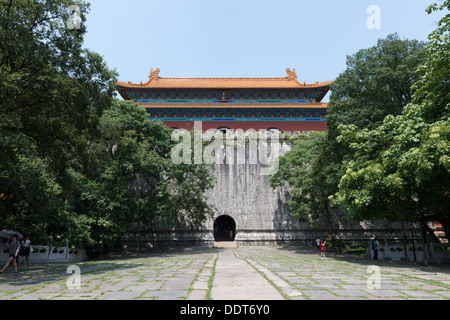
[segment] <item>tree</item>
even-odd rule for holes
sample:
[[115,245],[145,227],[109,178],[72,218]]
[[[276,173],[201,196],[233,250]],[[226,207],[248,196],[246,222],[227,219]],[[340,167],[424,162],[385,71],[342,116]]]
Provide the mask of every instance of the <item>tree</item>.
[[292,151],[280,158],[280,172],[271,179],[273,187],[287,182],[293,190],[289,203],[295,215],[302,220],[309,216],[313,221],[323,215],[328,223],[329,234],[332,232],[329,216],[329,211],[332,205],[329,198],[337,192],[340,179],[345,172],[342,168],[342,163],[346,157],[351,157],[351,151],[347,146],[336,139],[339,135],[339,124],[352,124],[359,129],[376,127],[388,114],[399,114],[406,105],[412,98],[412,92],[411,85],[419,78],[414,72],[424,60],[425,44],[414,40],[401,40],[398,35],[394,34],[384,39],[380,39],[376,46],[366,49],[362,49],[352,56],[347,57],[347,68],[334,82],[331,87],[332,92],[327,113],[327,122],[328,130],[327,134],[314,133],[309,137],[310,141],[301,140],[298,144],[294,145]]
[[88,178],[82,195],[88,215],[80,214],[78,220],[90,222],[83,228],[90,231],[85,240],[92,243],[112,243],[128,232],[140,235],[156,232],[157,223],[163,223],[170,226],[181,223],[191,228],[198,228],[213,212],[207,203],[204,192],[212,186],[212,176],[205,165],[174,164],[171,159],[172,142],[171,137],[172,130],[160,122],[149,120],[146,110],[128,101],[115,100],[110,110],[106,111],[100,121],[100,135],[98,140],[92,143],[92,150],[97,160],[95,173]]
[[387,115],[395,115],[400,114],[405,106],[412,100],[414,90],[412,86],[419,78],[415,70],[424,62],[426,44],[415,40],[402,39],[396,34],[392,34],[383,39],[379,39],[376,46],[359,50],[356,54],[347,57],[347,68],[333,83],[331,87],[332,93],[330,97],[329,109],[327,113],[327,123],[332,140],[339,135],[338,126],[342,124],[353,124],[360,129],[367,128],[371,129],[377,127]]
[[[211,178],[204,166],[175,165],[170,161],[171,143],[170,130],[160,123],[149,121],[144,109],[128,103],[113,100],[117,73],[108,68],[100,55],[83,48],[83,39],[86,32],[84,21],[89,5],[82,0],[0,0],[0,222],[2,226],[30,234],[37,243],[45,243],[49,235],[60,241],[67,237],[73,245],[84,247],[115,240],[131,228],[138,230],[152,221],[167,221],[172,223],[178,219],[191,226],[198,226],[210,212],[202,192],[211,185]],[[73,4],[77,7],[81,19],[80,28],[72,28],[68,22],[73,11],[68,10]]]
[[[334,195],[338,190],[341,177],[345,174],[347,169],[345,163],[356,157],[352,149],[338,137],[341,133],[340,127],[344,125],[352,126],[357,130],[370,130],[381,124],[385,117],[399,115],[406,105],[412,101],[415,88],[413,86],[421,77],[415,72],[419,66],[424,63],[426,55],[426,43],[415,40],[402,39],[396,34],[392,34],[383,39],[379,39],[376,46],[366,49],[362,49],[352,56],[347,57],[347,68],[334,82],[331,88],[332,92],[327,114],[328,136],[328,146],[323,155],[329,158],[328,164],[330,177],[329,196]],[[358,221],[358,217],[350,214],[349,217]],[[331,206],[337,203],[332,201]]]
[[85,151],[89,140],[96,135],[98,121],[103,111],[109,107],[114,92],[115,72],[108,69],[100,55],[82,48],[83,40],[86,29],[82,22],[81,29],[69,29],[66,24],[70,14],[67,10],[70,5],[78,5],[84,23],[88,6],[84,1],[52,0],[0,0],[0,7],[0,211],[0,221],[3,226],[21,230],[32,234],[35,241],[44,241],[48,234],[55,235],[64,230],[68,217],[73,209],[74,195],[79,188],[78,182],[83,174],[88,155]]
[[291,187],[289,200],[287,201],[292,211],[293,215],[301,221],[308,221],[313,224],[324,214],[328,227],[328,232],[332,233],[330,221],[329,203],[328,199],[329,193],[327,186],[329,186],[329,180],[327,162],[324,151],[327,147],[327,132],[312,132],[306,137],[297,138],[291,150],[279,159],[279,171],[269,179],[272,188],[287,185]]
[[[342,178],[333,202],[344,207],[351,216],[358,219],[384,218],[389,220],[400,221],[405,220],[422,222],[423,227],[427,221],[441,221],[449,235],[450,209],[450,82],[450,17],[448,13],[438,24],[438,28],[430,35],[427,50],[427,60],[418,70],[420,78],[413,87],[414,93],[413,99],[398,116],[387,116],[379,126],[372,130],[357,130],[356,125],[341,126],[342,135],[337,139],[349,146],[354,152],[353,158],[346,163],[346,173]],[[440,5],[435,4],[426,9],[430,13],[437,10],[450,9],[450,0]]]

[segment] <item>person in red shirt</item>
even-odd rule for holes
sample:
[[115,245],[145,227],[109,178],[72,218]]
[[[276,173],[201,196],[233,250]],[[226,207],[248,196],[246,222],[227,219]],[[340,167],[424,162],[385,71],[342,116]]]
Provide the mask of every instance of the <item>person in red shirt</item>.
[[323,259],[327,259],[325,255],[325,247],[326,241],[321,241],[320,244],[321,258]]

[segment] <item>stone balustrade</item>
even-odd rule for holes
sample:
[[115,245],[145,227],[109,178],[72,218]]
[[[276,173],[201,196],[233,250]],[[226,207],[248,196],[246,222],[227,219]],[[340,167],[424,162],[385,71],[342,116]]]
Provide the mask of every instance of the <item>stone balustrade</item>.
[[[32,250],[30,254],[30,264],[56,263],[73,262],[77,262],[84,261],[88,260],[85,249],[81,249],[71,248],[67,246],[65,247],[58,247],[38,245],[32,245]],[[0,264],[4,263],[9,257],[9,252],[7,248],[2,244],[0,244]],[[22,264],[26,264],[26,261],[22,260]]]
[[[400,243],[390,243],[386,244],[378,244],[378,260],[393,261],[397,261],[424,262],[425,258],[425,251],[422,243],[410,244],[404,245]],[[427,245],[426,253],[428,262],[437,263],[450,263],[450,243],[446,243],[436,244],[432,243]],[[369,245],[366,251],[366,255],[373,259],[373,254],[374,252]]]

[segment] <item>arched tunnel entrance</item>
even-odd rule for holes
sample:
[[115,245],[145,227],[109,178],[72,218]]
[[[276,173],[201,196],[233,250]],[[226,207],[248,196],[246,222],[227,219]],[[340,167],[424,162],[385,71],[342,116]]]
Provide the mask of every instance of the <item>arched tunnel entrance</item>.
[[217,218],[214,223],[214,240],[217,241],[234,241],[234,240],[236,233],[236,224],[233,218],[227,215],[222,215]]

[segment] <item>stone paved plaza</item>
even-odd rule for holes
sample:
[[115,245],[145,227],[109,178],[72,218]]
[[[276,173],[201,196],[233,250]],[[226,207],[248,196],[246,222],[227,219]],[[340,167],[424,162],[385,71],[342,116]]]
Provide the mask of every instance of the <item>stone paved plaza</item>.
[[69,264],[51,264],[20,267],[17,274],[12,273],[13,269],[9,267],[0,277],[0,300],[37,300],[41,299],[62,300],[73,299],[90,300],[129,300],[133,299],[152,300],[333,300],[425,299],[442,300],[450,300],[450,266],[422,266],[409,263],[375,262],[352,255],[328,254],[327,259],[321,259],[318,253],[309,248],[287,247],[242,247],[235,249],[201,248],[168,249],[124,258],[97,259],[77,264],[80,274],[77,282],[77,274],[72,272]]

